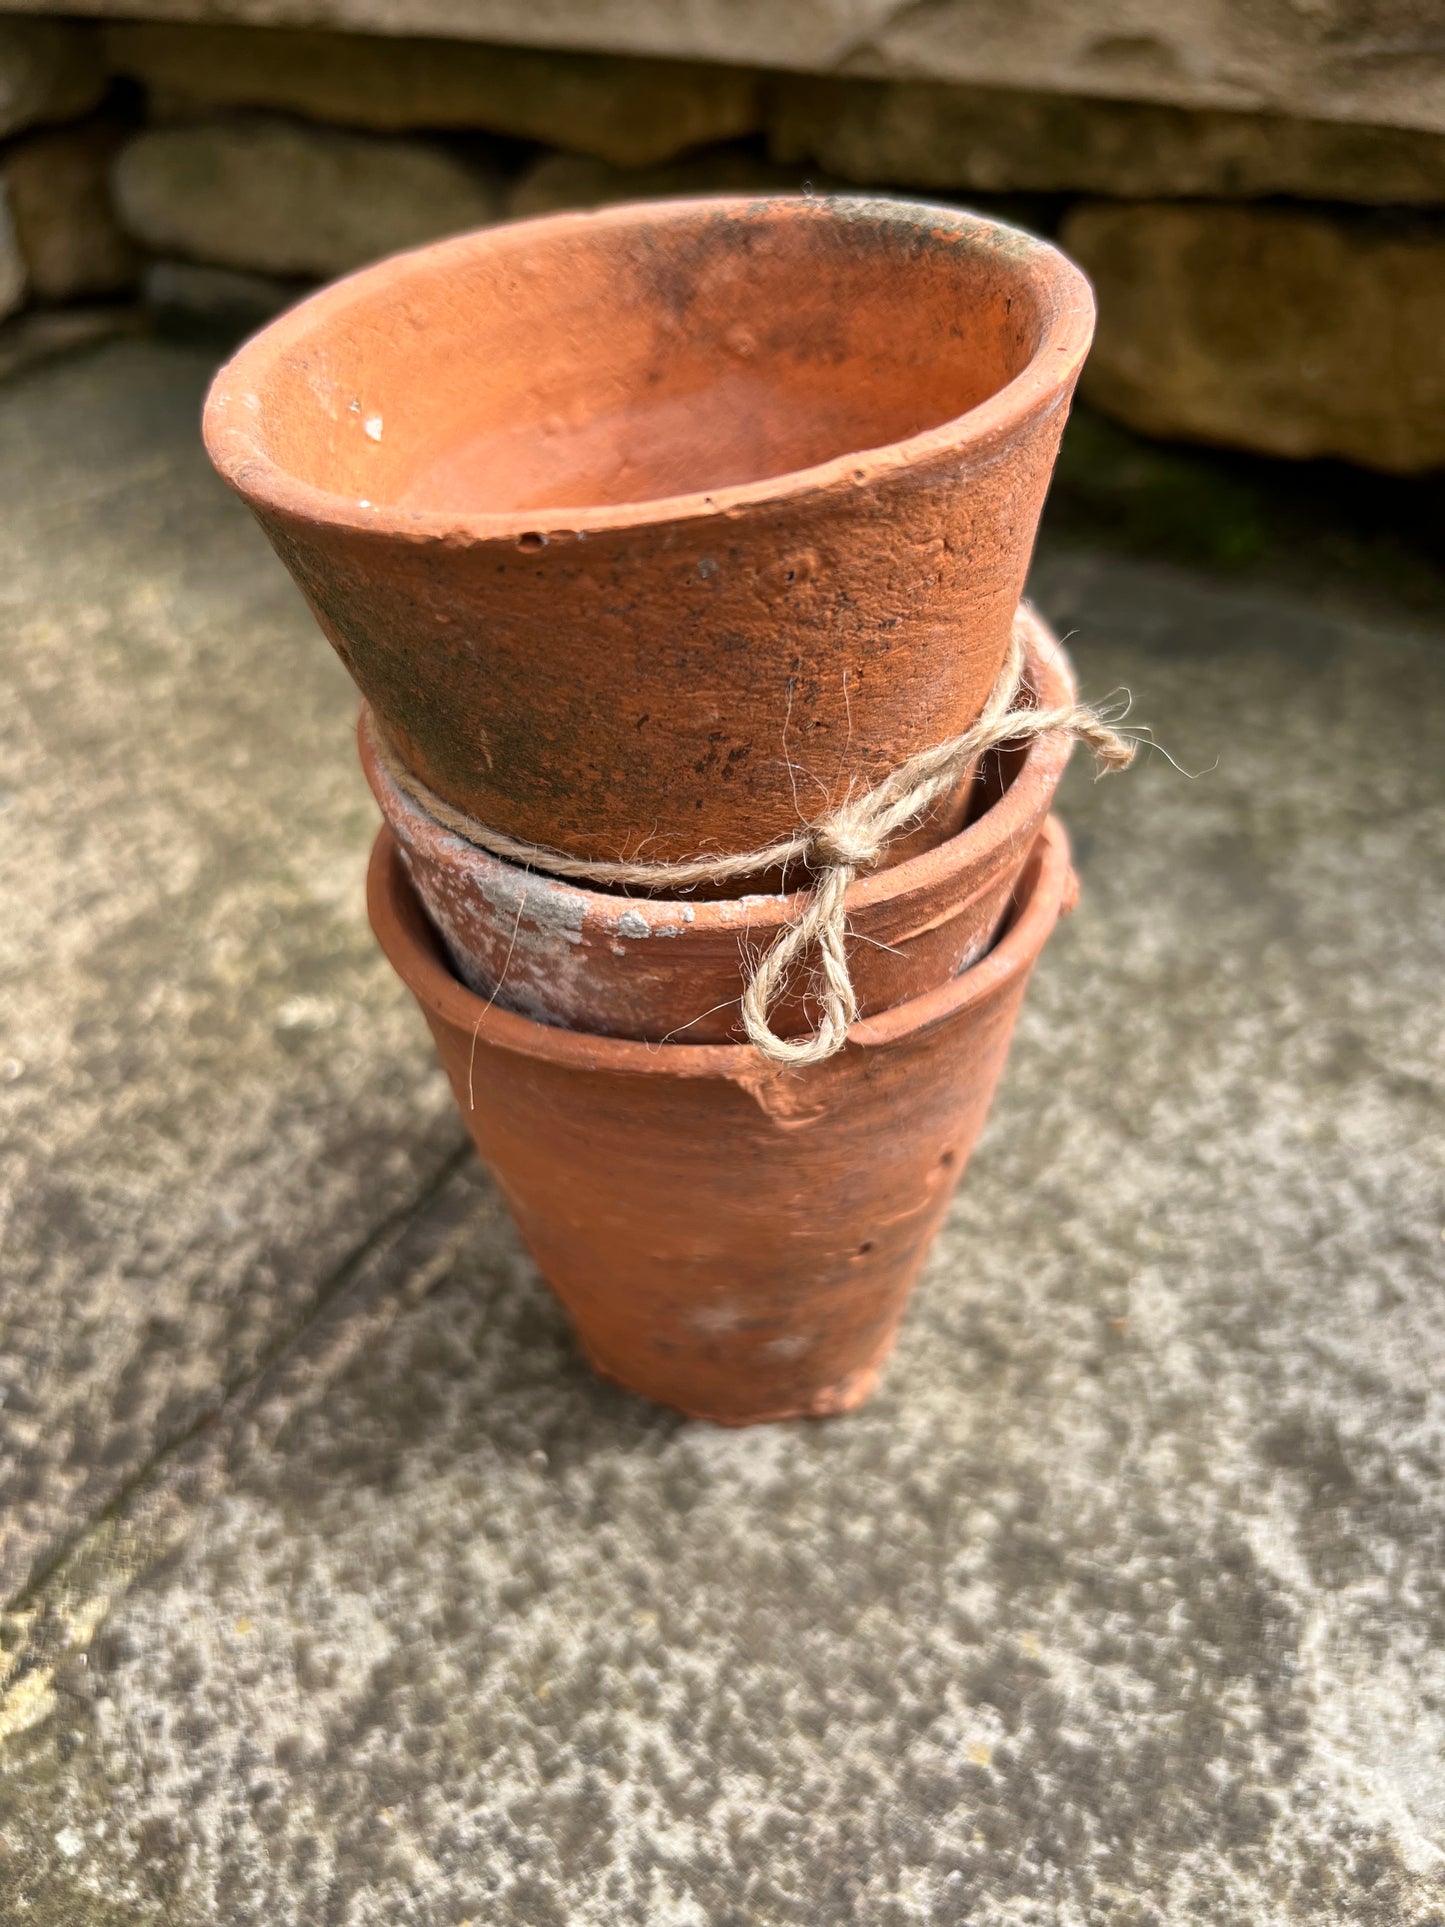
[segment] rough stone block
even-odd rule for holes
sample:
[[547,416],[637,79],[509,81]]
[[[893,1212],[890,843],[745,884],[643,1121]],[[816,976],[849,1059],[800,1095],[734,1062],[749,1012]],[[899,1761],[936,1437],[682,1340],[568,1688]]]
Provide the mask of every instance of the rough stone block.
[[802,169],[783,163],[772,163],[744,151],[728,150],[716,153],[695,155],[669,165],[642,169],[621,169],[585,156],[558,153],[544,156],[521,174],[508,196],[508,212],[515,217],[602,206],[625,201],[716,193],[746,194],[794,189],[801,183]]
[[0,384],[31,373],[45,363],[115,339],[144,333],[147,319],[140,307],[108,301],[31,309],[0,326]]
[[53,19],[0,19],[0,137],[36,124],[78,117],[95,106],[107,90],[107,76],[96,37],[81,26]]
[[420,128],[479,128],[554,145],[623,166],[652,165],[694,147],[756,131],[759,113],[755,76],[739,68],[427,40],[391,40],[369,35],[206,26],[135,25],[111,28],[105,40],[113,66],[170,99],[212,106],[271,108],[383,133]]
[[[44,0],[49,11],[122,18],[342,28],[385,35],[434,36],[559,49],[660,56],[808,72],[930,80],[1424,128],[1445,132],[1445,93],[1437,0],[1144,0],[930,0],[928,5],[896,0],[699,0],[524,0]],[[0,6],[22,11],[37,0],[0,0]]]
[[256,116],[148,130],[131,141],[117,158],[112,181],[121,222],[134,239],[153,251],[266,274],[326,277],[345,272],[382,255],[489,222],[501,211],[500,183],[444,149],[408,141],[334,131],[271,117]]
[[305,284],[239,270],[183,261],[160,260],[149,263],[142,278],[145,304],[171,332],[238,340],[272,319],[307,291]]
[[119,139],[114,129],[94,124],[35,135],[19,143],[0,165],[9,191],[16,232],[34,296],[46,301],[115,293],[134,284],[138,267],[135,250],[117,223],[109,194],[108,169]]
[[[1219,0],[1208,6],[1187,0],[955,0],[918,7],[875,0],[867,7],[875,22],[860,30],[835,65],[862,73],[971,82],[1016,88],[1435,129],[1445,132],[1445,89],[1441,85],[1443,43],[1435,0]],[[841,28],[848,0],[826,0],[827,8]]]
[[1314,211],[1152,203],[1080,205],[1066,219],[1060,238],[1096,283],[1101,322],[1080,391],[1104,411],[1149,434],[1213,442],[1293,457],[1335,456],[1403,474],[1445,463],[1445,240],[1437,228],[1332,216]]
[[0,177],[0,319],[13,313],[24,304],[27,291],[27,278],[24,259],[20,249],[9,194],[4,181]]
[[782,162],[814,159],[843,179],[949,190],[1081,192],[1127,196],[1192,195],[1238,199],[1282,195],[1372,203],[1445,203],[1445,134],[1076,96],[926,83],[787,78],[768,89],[771,151]]

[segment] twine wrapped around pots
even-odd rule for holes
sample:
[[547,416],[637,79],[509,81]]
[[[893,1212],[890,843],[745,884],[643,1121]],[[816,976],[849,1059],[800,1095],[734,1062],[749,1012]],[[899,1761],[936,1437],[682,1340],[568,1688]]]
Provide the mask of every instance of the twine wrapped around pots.
[[[749,971],[740,1002],[746,1036],[765,1058],[780,1065],[802,1067],[823,1061],[840,1050],[859,1011],[846,957],[846,894],[860,872],[877,864],[892,837],[950,791],[973,760],[986,750],[1062,731],[1090,746],[1103,769],[1120,770],[1132,763],[1136,747],[1091,706],[1077,703],[1051,709],[1014,707],[1024,672],[1026,645],[1017,619],[1003,669],[980,716],[967,731],[908,759],[880,783],[807,824],[793,836],[752,851],[664,862],[583,859],[501,834],[448,804],[406,769],[378,726],[375,739],[379,759],[399,788],[452,833],[492,856],[561,879],[646,890],[682,891],[702,885],[732,882],[801,861],[814,877],[793,920]],[[810,952],[817,953],[819,1021],[810,1035],[780,1038],[769,1025],[768,1012],[789,976]]]

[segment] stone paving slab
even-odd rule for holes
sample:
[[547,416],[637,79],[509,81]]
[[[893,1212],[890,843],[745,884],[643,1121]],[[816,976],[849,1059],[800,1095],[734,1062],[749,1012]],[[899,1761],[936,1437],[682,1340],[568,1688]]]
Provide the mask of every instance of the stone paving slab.
[[349,1255],[433,1181],[462,1139],[365,927],[360,866],[375,815],[351,747],[355,698],[257,530],[208,470],[196,430],[206,356],[130,341],[47,368],[0,390],[0,802],[0,1240],[0,1600],[12,1594],[162,1446],[186,1432],[298,1327]]
[[[848,1419],[727,1434],[648,1408],[589,1377],[481,1173],[454,1158],[420,1023],[369,962],[353,895],[369,823],[350,771],[348,698],[230,509],[207,510],[161,356],[88,362],[74,404],[148,416],[135,440],[194,481],[104,550],[107,609],[160,608],[123,626],[140,666],[202,655],[214,684],[175,695],[178,734],[207,748],[176,781],[175,812],[240,734],[207,707],[272,717],[251,753],[279,773],[224,852],[238,893],[273,873],[275,800],[289,776],[313,795],[334,892],[221,973],[197,835],[173,898],[109,932],[93,812],[62,846],[90,879],[88,965],[36,971],[20,1007],[33,1027],[155,967],[161,925],[184,932],[185,1026],[132,991],[105,1004],[118,1066],[92,1099],[63,1048],[45,1063],[56,1171],[105,1205],[106,1270],[71,1275],[69,1233],[12,1294],[43,1364],[20,1453],[34,1514],[69,1520],[4,1630],[11,1660],[0,1711],[0,1919],[40,1927],[271,1927],[871,1924],[1326,1923],[1424,1927],[1445,1915],[1445,1542],[1439,984],[1445,953],[1445,651],[1401,625],[1091,555],[1047,556],[1036,588],[1074,644],[1090,694],[1125,680],[1192,779],[1156,756],[1126,779],[1066,784],[1086,895],[1040,965],[1002,1094],[875,1401]],[[249,1209],[269,1208],[270,1287],[259,1288],[247,1228],[217,1232],[211,1292],[198,1287],[161,1183],[146,1192],[103,1109],[126,1102],[120,1058],[232,1126],[244,1104],[215,1085],[233,1050],[269,1133]],[[100,1437],[119,1378],[67,1351],[71,1301],[140,1378],[236,1387],[211,1424],[140,1440],[110,1504],[53,1442],[77,1399]],[[74,711],[86,769],[123,770],[148,718],[117,670]],[[327,998],[357,1063],[348,1071],[307,1031],[298,1066],[262,1019],[267,996]],[[243,695],[217,642],[228,610],[291,684],[287,703]],[[228,1186],[252,1139],[212,1151],[174,1106],[174,1174]],[[97,792],[111,818],[170,795],[163,758]],[[431,1149],[380,1197],[370,1169],[417,1123]],[[175,1289],[173,1325],[145,1338],[132,1301]],[[31,623],[58,598],[42,577],[20,614]],[[59,375],[18,410],[59,409]],[[140,827],[124,860],[148,890]],[[115,392],[150,367],[148,400]],[[45,741],[74,740],[57,703]]]

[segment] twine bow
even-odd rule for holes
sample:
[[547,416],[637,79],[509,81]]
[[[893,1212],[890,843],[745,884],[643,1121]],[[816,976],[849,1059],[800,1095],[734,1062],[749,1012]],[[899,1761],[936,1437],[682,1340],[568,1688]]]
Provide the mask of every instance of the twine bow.
[[[1091,706],[1076,703],[1048,709],[1014,706],[1023,677],[1026,649],[1017,619],[1004,667],[979,718],[966,732],[909,758],[875,787],[824,814],[792,837],[753,851],[670,862],[580,859],[494,831],[437,796],[400,763],[378,726],[374,737],[380,761],[399,788],[452,833],[489,854],[557,878],[651,890],[684,890],[702,884],[735,881],[801,862],[814,877],[795,915],[750,972],[740,1001],[745,1033],[762,1055],[780,1065],[802,1067],[820,1062],[840,1051],[859,1012],[846,954],[847,892],[860,873],[878,863],[895,833],[919,818],[957,783],[970,763],[985,750],[1063,732],[1088,745],[1104,769],[1120,770],[1132,763],[1136,747]],[[817,954],[819,1020],[809,1035],[781,1038],[769,1024],[769,1012],[789,977],[811,951]]]

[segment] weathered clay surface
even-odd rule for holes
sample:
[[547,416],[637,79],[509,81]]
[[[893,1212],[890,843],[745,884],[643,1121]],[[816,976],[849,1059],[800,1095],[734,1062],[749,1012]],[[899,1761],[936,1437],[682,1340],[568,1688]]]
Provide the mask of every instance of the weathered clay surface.
[[113,167],[116,210],[129,235],[153,252],[179,254],[201,262],[277,275],[335,276],[403,248],[486,223],[500,211],[501,187],[486,171],[437,146],[322,128],[261,115],[149,129],[128,142]]
[[[23,1927],[645,1927],[661,1922],[1108,1927],[1424,1927],[1440,1914],[1445,1410],[1439,1200],[1445,653],[1438,634],[1188,575],[1054,555],[1033,581],[1094,698],[1125,682],[1195,781],[1153,757],[1122,782],[1064,786],[1086,896],[1040,962],[992,1118],[874,1401],[839,1423],[730,1434],[672,1419],[594,1381],[486,1187],[453,1180],[331,1310],[334,1320],[89,1535],[63,1577],[2,1627],[17,1668],[0,1684],[3,1898]],[[351,699],[239,513],[186,464],[201,383],[195,362],[128,347],[93,376],[57,366],[5,398],[6,618],[63,666],[41,719],[56,762],[45,796],[79,886],[61,902],[54,849],[27,816],[25,864],[5,837],[6,930],[24,905],[34,964],[4,977],[5,1026],[46,1035],[22,1082],[45,1094],[55,1172],[71,1185],[24,1303],[30,1328],[81,1333],[70,1244],[93,1233],[93,1354],[36,1370],[24,1461],[43,1490],[69,1413],[96,1454],[125,1426],[110,1357],[124,1333],[132,1385],[187,1384],[225,1311],[276,1303],[335,1257],[309,1258],[322,1219],[363,1229],[387,1143],[438,1116],[424,1029],[376,958],[353,894],[373,817],[350,758]],[[278,876],[268,853],[284,796],[304,802],[326,899]],[[295,995],[358,1003],[326,1031],[265,1036],[264,1014]],[[211,1184],[243,1223],[197,1222],[194,1259],[171,1244],[170,1219]],[[339,1108],[375,1132],[368,1170],[331,1135]],[[101,1010],[107,1032],[82,1065],[71,1013]],[[145,749],[160,710],[181,716],[164,768]],[[143,1332],[137,1298],[168,1293],[168,1322]],[[137,382],[132,355],[179,377]]]
[[1086,373],[1086,396],[1102,409],[1148,434],[1211,441],[1292,457],[1338,456],[1384,470],[1412,474],[1445,464],[1445,360],[1438,351],[1445,320],[1445,242],[1433,226],[1377,225],[1314,211],[1092,202],[1070,211],[1060,237],[1095,282],[1100,311],[1099,336]]
[[476,128],[548,144],[624,167],[655,165],[691,148],[751,133],[760,125],[756,80],[745,69],[500,47],[327,32],[257,31],[222,26],[178,27],[150,23],[111,28],[105,35],[106,54],[114,70],[132,76],[172,105],[270,108],[384,133],[423,128]]
[[408,1031],[363,921],[360,868],[374,814],[352,752],[353,695],[327,652],[310,645],[287,579],[207,469],[194,429],[205,361],[138,342],[43,369],[0,391],[0,591],[5,682],[0,884],[0,1598],[113,1497],[156,1450],[213,1412],[229,1387],[294,1331],[379,1224],[426,1188],[459,1141],[439,1078],[395,1046]]
[[1093,324],[1088,284],[1058,252],[1029,235],[961,212],[898,202],[782,196],[762,200],[680,201],[518,223],[397,259],[315,296],[254,339],[217,376],[204,419],[211,458],[259,517],[406,765],[446,801],[509,835],[585,857],[745,852],[795,831],[799,818],[971,724],[1002,665],[1063,420]]
[[1334,0],[1305,8],[1293,0],[1223,0],[1207,7],[1176,0],[943,0],[924,6],[887,0],[704,0],[682,7],[673,0],[555,0],[542,10],[531,0],[5,0],[10,8],[119,17],[350,28],[384,34],[434,35],[571,49],[650,54],[819,72],[923,79],[1252,110],[1445,130],[1445,94],[1439,84],[1441,52],[1433,0]]
[[[373,719],[367,713],[358,732],[363,767],[413,885],[461,980],[500,1008],[584,1032],[662,1042],[717,1043],[744,1037],[739,1000],[750,960],[769,950],[798,911],[799,875],[776,879],[780,892],[719,899],[695,890],[680,898],[611,894],[555,880],[501,861],[448,831],[402,790],[378,754]],[[846,949],[860,1015],[873,1015],[934,991],[983,955],[1014,900],[1015,885],[1051,806],[1073,744],[1058,734],[988,762],[976,789],[893,839],[887,866],[858,878],[848,893]],[[1066,655],[1035,613],[1023,617],[1031,643],[1025,686],[1044,708],[1066,707],[1076,695]],[[769,1012],[775,1035],[798,1036],[819,1022],[805,970]]]
[[1011,921],[995,948],[971,969],[852,1027],[842,1052],[799,1073],[766,1064],[749,1045],[652,1045],[534,1023],[461,986],[423,913],[390,830],[380,833],[369,868],[368,907],[378,941],[424,1013],[463,1118],[544,1277],[562,1299],[594,1368],[637,1394],[720,1424],[742,1425],[851,1411],[873,1391],[912,1287],[992,1103],[1032,967],[1076,891],[1064,831],[1055,822],[1044,827],[1022,871]]
[[1445,200],[1445,133],[1271,114],[1196,110],[1158,103],[910,81],[848,81],[821,77],[772,80],[767,93],[770,145],[779,162],[815,161],[841,179],[941,190],[1082,192],[1129,197],[1172,195],[1246,199],[1273,195],[1367,203],[1436,205]]
[[107,88],[107,76],[97,37],[82,26],[58,20],[0,19],[0,136],[6,136],[32,125],[78,117],[98,103]]
[[30,291],[39,300],[58,301],[112,294],[130,288],[137,278],[138,263],[135,251],[115,220],[106,176],[118,142],[117,132],[102,123],[40,133],[18,143],[0,159],[0,174],[9,196],[20,251],[24,258]]

